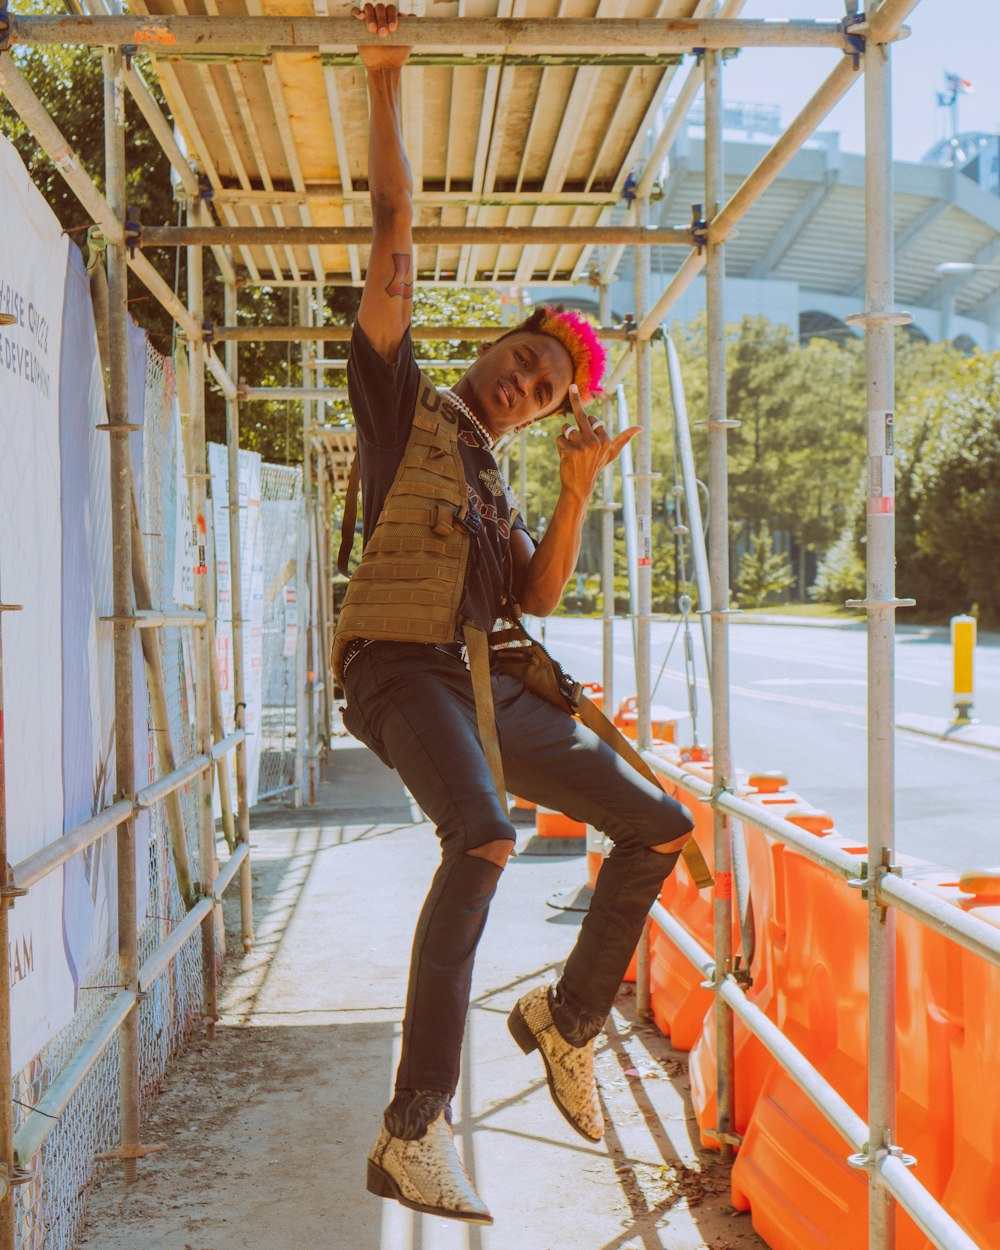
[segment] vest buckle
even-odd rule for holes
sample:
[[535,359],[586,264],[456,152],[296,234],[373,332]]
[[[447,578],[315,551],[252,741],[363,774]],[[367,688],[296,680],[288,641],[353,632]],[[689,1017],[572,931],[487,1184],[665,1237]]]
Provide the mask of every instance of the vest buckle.
[[438,505],[435,512],[435,519],[432,531],[436,536],[447,537],[451,533],[454,527],[454,522],[455,516],[446,505]]

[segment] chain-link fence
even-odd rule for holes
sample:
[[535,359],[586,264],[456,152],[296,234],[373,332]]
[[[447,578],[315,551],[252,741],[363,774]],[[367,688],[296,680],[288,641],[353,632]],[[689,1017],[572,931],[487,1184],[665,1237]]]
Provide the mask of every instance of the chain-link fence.
[[[114,1148],[119,1136],[119,1050],[116,1036],[87,1076],[30,1166],[33,1178],[15,1189],[15,1244],[19,1250],[71,1250],[85,1213],[95,1154]],[[140,515],[153,604],[166,610],[172,607],[177,478],[175,473],[177,428],[174,416],[175,376],[171,363],[147,347]],[[202,1013],[201,943],[189,941],[139,1003],[140,1074],[143,1109],[151,1102],[170,1057],[180,1048]],[[116,954],[104,962],[80,989],[77,1009],[70,1023],[14,1078],[15,1128],[19,1126],[98,1024],[119,987]],[[149,812],[149,901],[139,932],[139,963],[153,952],[186,912],[177,887],[163,802],[154,805]],[[169,728],[178,765],[195,754],[191,654],[180,629],[157,630],[167,692]],[[186,786],[180,795],[193,875],[198,876],[197,783]],[[149,723],[149,772],[152,780],[159,776],[154,736],[166,727]],[[108,524],[107,518],[95,518],[95,524]]]

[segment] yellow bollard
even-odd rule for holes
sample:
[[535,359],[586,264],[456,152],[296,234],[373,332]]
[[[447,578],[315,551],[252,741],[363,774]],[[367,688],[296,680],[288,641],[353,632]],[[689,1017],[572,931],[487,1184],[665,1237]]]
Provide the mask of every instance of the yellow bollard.
[[955,710],[954,724],[969,724],[972,719],[970,715],[973,704],[974,676],[974,655],[977,625],[975,617],[965,615],[959,615],[951,618],[951,638],[953,657],[953,698]]

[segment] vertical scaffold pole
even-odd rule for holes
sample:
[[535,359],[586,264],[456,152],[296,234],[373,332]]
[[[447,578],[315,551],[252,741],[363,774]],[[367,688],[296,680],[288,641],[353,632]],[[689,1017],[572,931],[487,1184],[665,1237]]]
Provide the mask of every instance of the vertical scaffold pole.
[[0,594],[0,888],[0,982],[0,1250],[14,1250],[14,1191],[11,1181],[14,1170],[13,1132],[14,1128],[12,1080],[9,925],[9,911],[14,899],[5,893],[10,887],[7,849],[5,763],[3,704],[3,678],[2,633],[5,610],[17,610],[16,605],[4,605]]
[[[728,624],[729,590],[728,489],[726,388],[725,267],[724,243],[708,243],[706,266],[708,431],[709,456],[711,621],[713,754],[713,792],[718,795],[732,788],[730,732]],[[724,193],[721,55],[716,51],[706,51],[704,60],[705,128],[705,196],[708,221],[721,210]],[[732,970],[732,880],[731,819],[716,809],[714,816],[715,907],[714,916],[715,978],[718,986]],[[722,1158],[730,1158],[734,1116],[733,1062],[733,1019],[730,1007],[717,994],[715,1003],[716,1019],[718,1135]]]
[[[868,494],[866,503],[867,559],[866,589],[868,688],[868,876],[876,886],[892,865],[894,854],[894,633],[895,621],[893,416],[894,398],[894,288],[891,108],[891,44],[869,45],[866,51],[865,96],[866,325]],[[872,1165],[893,1146],[895,1123],[895,909],[880,907],[875,887],[868,896],[869,977],[869,1247],[890,1250],[895,1244],[895,1202]]]
[[[304,596],[299,611],[300,628],[305,628],[306,710],[306,758],[308,773],[308,802],[315,803],[318,765],[317,750],[317,674],[318,670],[315,628],[317,607],[313,593],[313,566],[317,555],[314,543],[315,495],[313,485],[314,452],[312,430],[320,415],[321,405],[311,399],[303,405],[303,511],[305,526],[305,560],[303,570]],[[314,342],[303,342],[303,379],[316,379],[312,363],[316,354]],[[312,291],[306,290],[303,324],[314,326],[316,310],[310,299]],[[321,292],[317,288],[316,299],[318,305]]]
[[[189,343],[191,447],[192,451],[190,470],[192,509],[195,518],[197,549],[196,582],[196,608],[210,616],[214,614],[209,600],[212,590],[209,574],[207,532],[209,522],[207,489],[208,481],[205,427],[205,362],[203,342],[199,339]],[[211,630],[205,629],[195,633],[193,648],[195,656],[195,700],[197,747],[199,754],[210,754],[212,746],[210,667],[217,659],[211,652]],[[213,812],[213,769],[206,769],[199,778],[199,827],[200,895],[205,898],[215,892],[215,824]],[[201,925],[203,970],[204,1017],[207,1038],[214,1039],[217,1018],[217,965],[214,915],[210,911]],[[202,248],[196,246],[187,248],[188,305],[193,318],[201,327],[205,322]],[[198,224],[200,205],[190,202],[187,211],[189,224]]]
[[[637,609],[635,633],[635,663],[637,718],[637,744],[640,751],[650,749],[652,744],[651,727],[651,511],[652,455],[651,432],[651,353],[649,340],[637,339],[635,360],[637,399],[636,423],[642,427],[638,440],[636,483],[637,577]],[[647,919],[638,944],[636,974],[636,1007],[640,1018],[648,1018],[651,1010],[650,991],[650,923]],[[649,309],[650,255],[648,247],[633,248],[635,262],[635,311],[636,325],[643,321]],[[649,225],[649,201],[646,197],[636,200],[636,218],[638,226],[645,227]]]
[[[614,578],[614,480],[615,468],[613,464],[603,470],[602,483],[601,585],[602,589],[602,676],[603,708],[610,717],[614,714],[613,690],[614,654],[613,650],[615,609]],[[599,317],[602,327],[611,324],[610,286],[602,282],[599,288]],[[608,394],[603,401],[603,420],[610,436],[615,436],[614,395]]]
[[[637,614],[635,636],[637,719],[637,741],[640,751],[651,748],[650,706],[651,672],[650,646],[651,614],[651,455],[651,351],[649,341],[637,338],[635,356],[636,382],[636,423],[643,428],[637,439],[635,483],[637,546]],[[649,309],[650,253],[648,247],[635,247],[635,308],[636,324],[641,323]],[[649,200],[644,198],[636,201],[636,224],[645,228],[649,222]]]
[[[236,729],[246,729],[242,580],[241,509],[239,482],[239,403],[237,397],[227,398],[226,415],[229,497],[230,581],[232,633],[232,666]],[[237,842],[250,848],[250,817],[248,800],[247,743],[245,739],[236,746],[235,760],[238,817]],[[244,952],[250,952],[254,941],[252,879],[249,852],[240,869],[241,936]],[[224,293],[225,324],[237,324],[237,289],[235,283],[226,282]],[[227,340],[225,346],[225,366],[230,378],[238,378],[238,343]]]
[[[304,401],[302,407],[302,487],[301,498],[302,510],[297,531],[296,577],[295,582],[297,619],[295,661],[295,689],[296,739],[294,805],[299,808],[307,799],[311,766],[309,756],[310,749],[309,732],[311,693],[307,688],[307,673],[308,623],[306,619],[308,532],[306,520],[308,513],[307,485],[310,459],[308,427],[311,423],[312,401]],[[299,325],[308,325],[310,321],[310,290],[303,288],[298,291]],[[304,382],[309,373],[309,345],[304,340],[301,345],[300,363]]]
[[[131,544],[131,468],[130,464],[127,363],[127,262],[124,242],[118,245],[107,242],[109,305],[109,385],[110,487],[113,575],[116,798],[132,799],[135,790],[133,668],[133,633],[128,620],[133,610]],[[104,115],[107,200],[116,219],[123,223],[126,211],[123,55],[118,49],[104,51]],[[136,991],[138,972],[135,827],[134,816],[117,826],[118,949],[120,985]],[[136,1181],[140,1120],[138,1012],[132,1010],[122,1023],[120,1038],[120,1148],[125,1182]]]

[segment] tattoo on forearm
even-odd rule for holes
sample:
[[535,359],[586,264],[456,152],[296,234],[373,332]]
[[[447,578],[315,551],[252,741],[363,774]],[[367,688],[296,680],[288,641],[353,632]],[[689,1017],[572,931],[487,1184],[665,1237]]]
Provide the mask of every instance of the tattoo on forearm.
[[391,297],[398,297],[404,300],[413,300],[413,285],[411,277],[412,255],[407,253],[393,254],[394,272],[392,279],[385,289],[386,293]]

